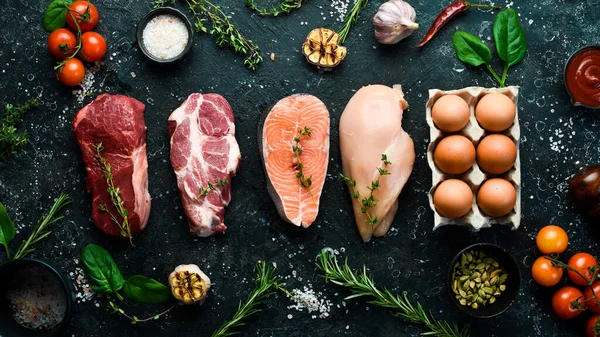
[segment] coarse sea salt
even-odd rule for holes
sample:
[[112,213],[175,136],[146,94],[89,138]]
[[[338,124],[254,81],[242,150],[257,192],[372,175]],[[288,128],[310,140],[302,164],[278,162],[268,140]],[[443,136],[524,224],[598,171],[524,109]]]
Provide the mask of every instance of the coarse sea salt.
[[185,23],[178,17],[171,15],[158,15],[149,21],[143,31],[143,43],[148,52],[154,57],[165,60],[174,58],[183,52],[188,43],[189,33]]

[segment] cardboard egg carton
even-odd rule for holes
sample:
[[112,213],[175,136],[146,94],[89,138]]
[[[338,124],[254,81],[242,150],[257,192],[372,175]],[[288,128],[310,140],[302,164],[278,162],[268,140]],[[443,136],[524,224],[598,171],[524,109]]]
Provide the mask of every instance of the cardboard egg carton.
[[[492,88],[472,87],[456,90],[444,91],[436,89],[429,89],[429,99],[426,104],[426,117],[430,130],[430,143],[428,147],[427,159],[432,172],[432,187],[429,193],[429,201],[430,207],[434,212],[434,230],[444,225],[461,225],[470,227],[474,231],[478,231],[482,228],[487,228],[494,224],[508,225],[514,230],[520,226],[521,210],[521,175],[519,146],[520,130],[518,119],[518,101],[519,87],[512,86],[504,88]],[[517,158],[513,166],[508,172],[499,175],[489,174],[481,170],[476,161],[471,169],[461,175],[449,175],[439,170],[434,161],[434,150],[441,139],[452,134],[459,134],[471,139],[476,147],[481,139],[489,134],[496,133],[484,130],[478,123],[475,116],[475,107],[481,98],[487,94],[496,92],[507,95],[515,104],[517,111],[513,125],[508,129],[499,133],[506,135],[514,141],[517,147]],[[474,198],[472,208],[465,216],[455,219],[443,217],[437,212],[433,203],[433,195],[438,185],[443,181],[451,178],[455,178],[465,181],[472,189]],[[488,216],[481,211],[477,204],[477,193],[482,183],[491,178],[504,178],[510,182],[516,187],[517,197],[515,207],[507,216],[497,218]],[[460,131],[452,133],[442,131],[436,127],[432,119],[431,110],[437,99],[448,94],[454,94],[463,98],[468,104],[470,108],[470,116],[468,124]]]

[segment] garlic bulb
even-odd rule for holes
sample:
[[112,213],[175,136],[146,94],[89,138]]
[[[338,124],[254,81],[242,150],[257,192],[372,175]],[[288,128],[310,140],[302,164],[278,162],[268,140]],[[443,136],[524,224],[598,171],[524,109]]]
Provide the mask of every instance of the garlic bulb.
[[169,282],[173,296],[184,304],[190,304],[197,303],[202,304],[206,298],[211,285],[211,282],[207,275],[202,272],[199,267],[193,264],[188,265],[181,265],[175,268],[175,270],[169,275]]
[[418,28],[418,24],[414,22],[416,18],[416,13],[413,7],[409,4],[402,0],[389,0],[380,6],[373,20],[375,31],[375,35],[378,42],[382,44],[395,44],[412,34],[414,30]]

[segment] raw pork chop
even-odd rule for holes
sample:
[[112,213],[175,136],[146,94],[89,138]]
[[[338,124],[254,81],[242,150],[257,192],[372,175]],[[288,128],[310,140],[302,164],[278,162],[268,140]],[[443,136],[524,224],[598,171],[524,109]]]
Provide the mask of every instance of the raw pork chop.
[[[260,147],[267,177],[268,190],[281,217],[285,220],[297,226],[308,227],[315,221],[319,208],[319,203],[327,170],[329,158],[329,142],[330,124],[329,113],[324,103],[314,96],[303,94],[297,94],[282,99],[273,108],[266,117],[264,125],[259,133]],[[312,183],[308,188],[301,185],[297,175],[299,171],[293,148],[295,144],[293,140],[299,136],[299,146],[302,150],[300,160],[305,178],[311,177]],[[299,130],[307,127],[312,130],[310,136],[299,135]]]
[[[370,240],[373,235],[378,237],[386,234],[393,220],[398,207],[398,197],[412,171],[415,158],[414,145],[412,139],[402,128],[402,118],[403,112],[408,106],[403,93],[399,86],[392,88],[381,85],[371,85],[362,88],[351,98],[341,116],[339,130],[343,173],[356,181],[356,189],[360,194],[359,198],[352,198],[355,218],[360,234],[365,242]],[[390,174],[380,178],[380,187],[374,192],[374,196],[378,201],[377,205],[368,210],[370,215],[380,220],[374,227],[367,222],[367,215],[362,212],[361,198],[370,195],[371,182],[377,180],[379,176],[378,168],[383,168],[382,154],[386,154],[391,164],[386,167]]]
[[119,228],[111,219],[109,213],[99,209],[104,204],[108,211],[116,216],[119,221],[122,219],[115,208],[107,191],[107,182],[95,150],[97,144],[102,143],[103,149],[101,156],[106,158],[111,167],[112,174],[115,187],[119,189],[125,207],[128,211],[128,220],[132,236],[136,235],[146,227],[151,207],[151,200],[148,190],[148,165],[146,153],[146,128],[144,120],[144,104],[130,97],[119,95],[102,94],[76,114],[73,121],[73,129],[82,152],[83,159],[87,173],[87,191],[92,194],[92,218],[98,228],[108,235],[119,237],[124,237]]
[[[217,233],[224,232],[227,228],[224,223],[224,212],[231,199],[231,178],[237,171],[239,167],[241,156],[239,148],[235,138],[235,129],[233,112],[226,99],[217,94],[202,94],[194,93],[189,96],[183,104],[170,115],[168,123],[169,135],[171,139],[171,163],[177,177],[178,186],[184,209],[189,221],[191,233],[196,236],[207,237]],[[228,182],[222,186],[218,186],[220,182]]]

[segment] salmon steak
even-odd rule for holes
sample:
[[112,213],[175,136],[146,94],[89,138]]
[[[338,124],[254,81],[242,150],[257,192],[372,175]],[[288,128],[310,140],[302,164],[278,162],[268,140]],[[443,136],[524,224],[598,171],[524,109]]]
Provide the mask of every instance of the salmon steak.
[[314,222],[318,214],[319,202],[326,176],[329,157],[330,120],[327,108],[323,102],[314,96],[303,94],[297,94],[284,98],[276,103],[266,117],[259,134],[260,146],[267,179],[268,191],[275,204],[277,211],[284,220],[297,226],[308,227]]

